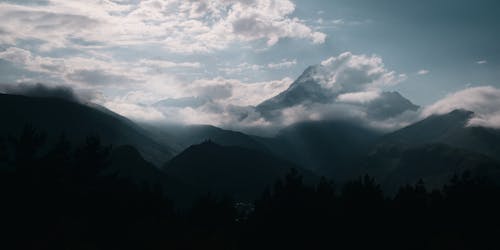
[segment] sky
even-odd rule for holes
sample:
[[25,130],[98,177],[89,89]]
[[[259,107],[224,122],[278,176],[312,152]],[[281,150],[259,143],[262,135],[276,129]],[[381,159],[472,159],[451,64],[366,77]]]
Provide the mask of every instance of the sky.
[[[468,1],[464,0],[268,0],[95,0],[82,1],[62,0],[0,0],[0,91],[13,92],[17,89],[29,89],[41,82],[44,86],[70,88],[80,99],[102,105],[118,113],[139,121],[175,121],[185,123],[207,123],[222,126],[244,121],[248,126],[268,124],[266,120],[254,114],[252,107],[286,90],[309,66],[335,62],[339,65],[330,68],[335,85],[346,86],[339,76],[353,77],[352,71],[364,76],[363,88],[352,92],[340,91],[334,96],[338,102],[343,98],[376,96],[383,91],[397,91],[414,103],[423,107],[418,115],[444,112],[457,107],[476,111],[476,124],[500,127],[500,113],[496,107],[500,84],[500,32],[500,2],[491,0]],[[241,115],[255,119],[234,119],[235,113]],[[464,102],[456,101],[457,96],[468,100]],[[312,113],[309,107],[301,112]]]

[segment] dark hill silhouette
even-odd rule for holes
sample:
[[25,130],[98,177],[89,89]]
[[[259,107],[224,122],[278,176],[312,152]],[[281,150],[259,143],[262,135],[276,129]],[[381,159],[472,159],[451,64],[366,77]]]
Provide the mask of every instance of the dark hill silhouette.
[[110,144],[117,145],[130,144],[135,146],[147,160],[159,164],[172,157],[172,151],[168,146],[148,137],[146,132],[129,120],[109,111],[104,111],[74,102],[56,98],[28,97],[24,96],[0,94],[0,112],[3,118],[0,127],[1,135],[16,135],[20,133],[25,124],[29,124],[38,129],[47,133],[49,139],[57,138],[60,134],[64,134],[70,140],[77,143],[84,141],[85,137],[90,135],[99,136],[104,144]]
[[[299,169],[296,165],[259,151],[233,146],[222,146],[207,140],[206,142],[196,145],[190,147],[167,163],[164,167],[166,173],[177,178],[181,181],[199,188],[200,191],[217,195],[227,195],[243,201],[250,201],[258,197],[262,191],[274,183],[275,180],[283,177],[292,168]],[[306,171],[299,171],[305,176],[306,180],[312,181],[315,179],[314,175]]]

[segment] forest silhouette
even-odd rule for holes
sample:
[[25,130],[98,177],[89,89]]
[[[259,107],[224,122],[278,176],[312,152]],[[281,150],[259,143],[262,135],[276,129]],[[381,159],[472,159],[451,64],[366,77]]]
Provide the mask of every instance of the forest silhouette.
[[167,190],[159,184],[138,183],[119,176],[119,171],[109,171],[111,146],[102,145],[98,137],[89,137],[80,145],[74,145],[63,135],[51,146],[44,133],[26,125],[21,135],[0,139],[0,186],[2,240],[0,244],[1,249],[213,249],[498,249],[500,228],[500,187],[489,180],[477,178],[467,172],[456,174],[442,189],[428,190],[423,181],[401,187],[395,195],[387,196],[373,178],[364,176],[339,186],[324,177],[315,185],[306,184],[297,170],[291,169],[288,174],[271,186],[253,203],[245,203],[215,194],[201,194],[189,208],[175,206],[175,201],[170,199],[168,193],[177,190]]

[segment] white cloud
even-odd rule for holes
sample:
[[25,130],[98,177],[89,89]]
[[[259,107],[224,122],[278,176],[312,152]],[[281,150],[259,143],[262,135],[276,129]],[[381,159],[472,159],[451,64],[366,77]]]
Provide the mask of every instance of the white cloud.
[[210,79],[205,79],[195,80],[187,89],[187,93],[193,94],[198,97],[207,97],[213,100],[218,100],[225,105],[248,106],[256,105],[267,99],[272,97],[287,89],[293,80],[290,78],[286,77],[280,80],[260,82],[248,83],[235,79],[227,79],[220,77]]
[[108,0],[71,1],[67,0],[50,0],[47,5],[37,6],[26,6],[9,3],[0,3],[0,29],[3,33],[0,41],[13,45],[19,39],[35,39],[43,42],[42,49],[49,50],[55,48],[100,48],[104,47],[152,44],[161,46],[167,51],[179,53],[207,52],[224,49],[237,42],[250,42],[264,39],[269,47],[273,45],[283,38],[292,38],[307,39],[315,43],[324,43],[326,35],[306,25],[303,20],[291,16],[295,10],[295,4],[289,0],[251,0],[245,1],[235,0],[213,1],[154,0],[120,2]]
[[342,94],[337,97],[337,101],[341,102],[350,103],[368,103],[380,97],[380,92],[378,91],[366,91],[364,92],[355,92]]
[[139,65],[144,66],[156,68],[174,68],[178,67],[193,68],[200,68],[201,66],[202,65],[198,62],[174,62],[166,60],[148,59],[142,59],[139,61]]
[[396,72],[387,70],[381,58],[374,55],[370,56],[364,55],[355,55],[349,52],[345,52],[336,57],[331,57],[321,62],[321,67],[316,67],[314,72],[312,72],[310,76],[313,80],[318,82],[322,87],[336,93],[345,93],[379,89],[380,87],[395,85],[407,79],[406,75],[402,74],[397,75]]
[[471,87],[448,95],[444,98],[425,108],[422,113],[422,117],[426,117],[435,114],[444,114],[452,111],[456,109],[462,109],[474,112],[473,118],[469,121],[469,125],[474,126],[482,126],[487,127],[500,128],[500,89],[490,86],[483,86],[481,87]]
[[275,63],[270,63],[266,66],[271,69],[278,69],[289,68],[297,64],[297,60],[295,59],[292,60],[284,59],[282,61]]
[[425,69],[421,69],[423,70],[420,70],[416,73],[419,75],[426,75],[430,73],[430,71]]
[[167,119],[164,114],[153,107],[150,106],[137,104],[120,98],[116,98],[111,100],[105,101],[102,105],[111,110],[117,113],[125,116],[133,120],[147,122],[163,122]]
[[287,59],[283,59],[278,62],[272,62],[265,65],[253,64],[246,62],[233,66],[225,65],[224,67],[220,67],[218,70],[223,72],[228,75],[236,75],[253,74],[260,71],[272,70],[283,69],[292,67],[298,63],[296,59],[291,60]]
[[[201,79],[188,83],[183,83],[174,87],[177,93],[167,97],[169,90],[165,90],[160,93],[145,89],[141,90],[130,91],[122,97],[108,98],[104,98],[96,101],[100,104],[120,114],[134,119],[141,120],[171,122],[189,124],[209,124],[226,127],[231,126],[237,126],[244,127],[269,124],[251,107],[285,90],[291,83],[293,79],[287,78],[273,81],[249,83],[234,79],[227,79],[219,77],[211,79]],[[187,98],[196,99],[197,105],[174,106],[162,105],[158,106],[153,104],[168,97],[181,100]]]
[[481,64],[479,65],[483,64],[485,64],[489,63],[485,60],[479,60],[481,61],[477,61],[476,64]]
[[219,70],[229,75],[242,74],[246,72],[251,72],[260,71],[264,70],[265,67],[261,65],[253,64],[245,62],[234,66],[232,66],[220,67]]

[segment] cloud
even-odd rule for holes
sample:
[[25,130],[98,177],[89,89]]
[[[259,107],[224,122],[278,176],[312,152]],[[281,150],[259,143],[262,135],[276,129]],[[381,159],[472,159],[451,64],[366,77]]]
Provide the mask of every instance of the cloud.
[[116,98],[114,99],[105,101],[102,105],[111,110],[127,117],[131,119],[136,121],[147,122],[165,122],[167,118],[165,117],[163,113],[159,111],[155,108],[147,105],[143,105],[129,102],[125,99],[121,98]]
[[341,102],[350,103],[367,103],[372,101],[380,97],[380,92],[378,91],[367,91],[365,92],[354,92],[350,93],[342,94],[337,97],[337,101]]
[[[111,101],[101,101],[100,103],[110,109],[125,116],[143,120],[150,118],[156,121],[171,122],[189,124],[193,123],[198,124],[209,124],[228,127],[234,125],[242,126],[247,126],[265,123],[264,119],[256,112],[253,106],[285,90],[291,83],[293,79],[287,78],[277,80],[261,82],[245,82],[235,79],[227,79],[220,77],[209,79],[200,79],[175,87],[179,92],[177,97],[164,98],[162,94],[147,93],[143,90],[130,92],[121,98],[116,98]],[[147,116],[149,115],[139,116],[140,111],[149,112],[157,115]],[[161,112],[162,116],[158,116],[156,112]],[[126,103],[135,105],[125,105]]]
[[457,109],[462,109],[474,112],[474,116],[469,121],[469,126],[479,126],[496,128],[500,128],[500,89],[490,86],[483,86],[479,87],[472,87],[464,89],[448,95],[442,99],[424,109],[422,113],[423,118],[435,114],[445,114]]
[[297,60],[295,59],[291,60],[283,59],[282,61],[275,63],[270,63],[266,66],[271,69],[278,69],[289,68],[297,64]]
[[140,68],[124,63],[118,63],[113,61],[100,59],[93,57],[76,56],[65,58],[60,58],[34,55],[30,51],[16,47],[10,47],[5,50],[0,52],[0,59],[8,61],[19,67],[31,72],[34,72],[49,76],[53,79],[55,79],[62,83],[69,84],[75,84],[76,86],[83,85],[91,85],[89,86],[102,85],[111,86],[117,84],[124,86],[124,85],[141,81],[144,75]]
[[476,64],[483,65],[481,64],[485,64],[489,63],[485,60],[479,60],[481,61],[476,61]]
[[417,73],[417,75],[426,75],[430,73],[430,71],[429,70],[421,69],[423,70],[419,70]]
[[131,1],[91,0],[87,1],[51,0],[44,5],[28,5],[9,3],[0,3],[0,28],[5,34],[1,37],[2,42],[13,45],[19,40],[35,39],[42,42],[41,49],[48,50],[56,48],[100,48],[149,44],[161,46],[167,51],[178,53],[210,52],[227,48],[231,45],[240,42],[266,41],[267,46],[272,46],[284,38],[308,39],[313,43],[324,43],[326,35],[306,25],[303,20],[291,16],[295,10],[295,4],[289,0],[255,0],[247,1],[235,0],[213,1],[157,0]]
[[228,75],[243,75],[248,73],[253,74],[256,72],[263,72],[269,70],[276,70],[289,68],[294,66],[298,63],[296,59],[291,60],[287,59],[282,59],[281,61],[275,62],[271,62],[266,65],[253,64],[246,62],[239,64],[235,66],[227,66],[219,68],[218,70],[223,72]]
[[287,17],[294,12],[295,6],[291,1],[285,0],[256,0],[252,1],[228,1],[234,3],[226,20],[231,23],[233,32],[239,37],[245,40],[252,40],[265,38],[269,46],[276,44],[280,38],[304,38],[311,39],[313,43],[324,43],[326,36],[324,33],[314,31],[303,23],[300,19]]
[[18,84],[12,84],[8,85],[6,84],[0,85],[0,91],[7,94],[12,94],[29,96],[34,97],[50,97],[63,99],[69,101],[76,102],[80,102],[81,98],[74,93],[73,89],[68,86],[50,86],[39,83],[34,84],[24,83]]
[[139,61],[139,65],[156,68],[162,69],[169,68],[199,68],[201,67],[201,63],[197,62],[174,62],[166,60],[146,59],[142,59]]
[[252,64],[246,62],[236,65],[237,66],[223,67],[219,68],[219,70],[229,75],[238,75],[247,72],[251,72],[262,71],[266,68],[262,65]]
[[127,78],[127,77],[120,74],[109,73],[100,69],[78,69],[66,75],[67,79],[74,81],[83,83],[91,85],[108,85],[124,83],[129,83],[134,82],[134,79]]
[[405,80],[406,76],[387,69],[384,64],[382,58],[374,55],[370,56],[361,54],[357,55],[346,52],[335,57],[331,57],[314,66],[309,67],[287,90],[257,106],[258,110],[266,120],[280,126],[285,126],[303,120],[342,119],[348,119],[360,122],[384,129],[397,128],[408,124],[411,121],[401,117],[414,119],[417,115],[418,107],[396,92],[384,92],[384,89]]
[[384,65],[382,58],[374,55],[370,56],[364,55],[355,55],[350,52],[345,52],[336,57],[331,57],[321,62],[320,66],[316,67],[312,73],[308,77],[317,82],[325,89],[329,90],[335,93],[348,93],[380,88],[386,86],[396,85],[407,78],[405,74],[396,74],[396,72],[387,70]]

